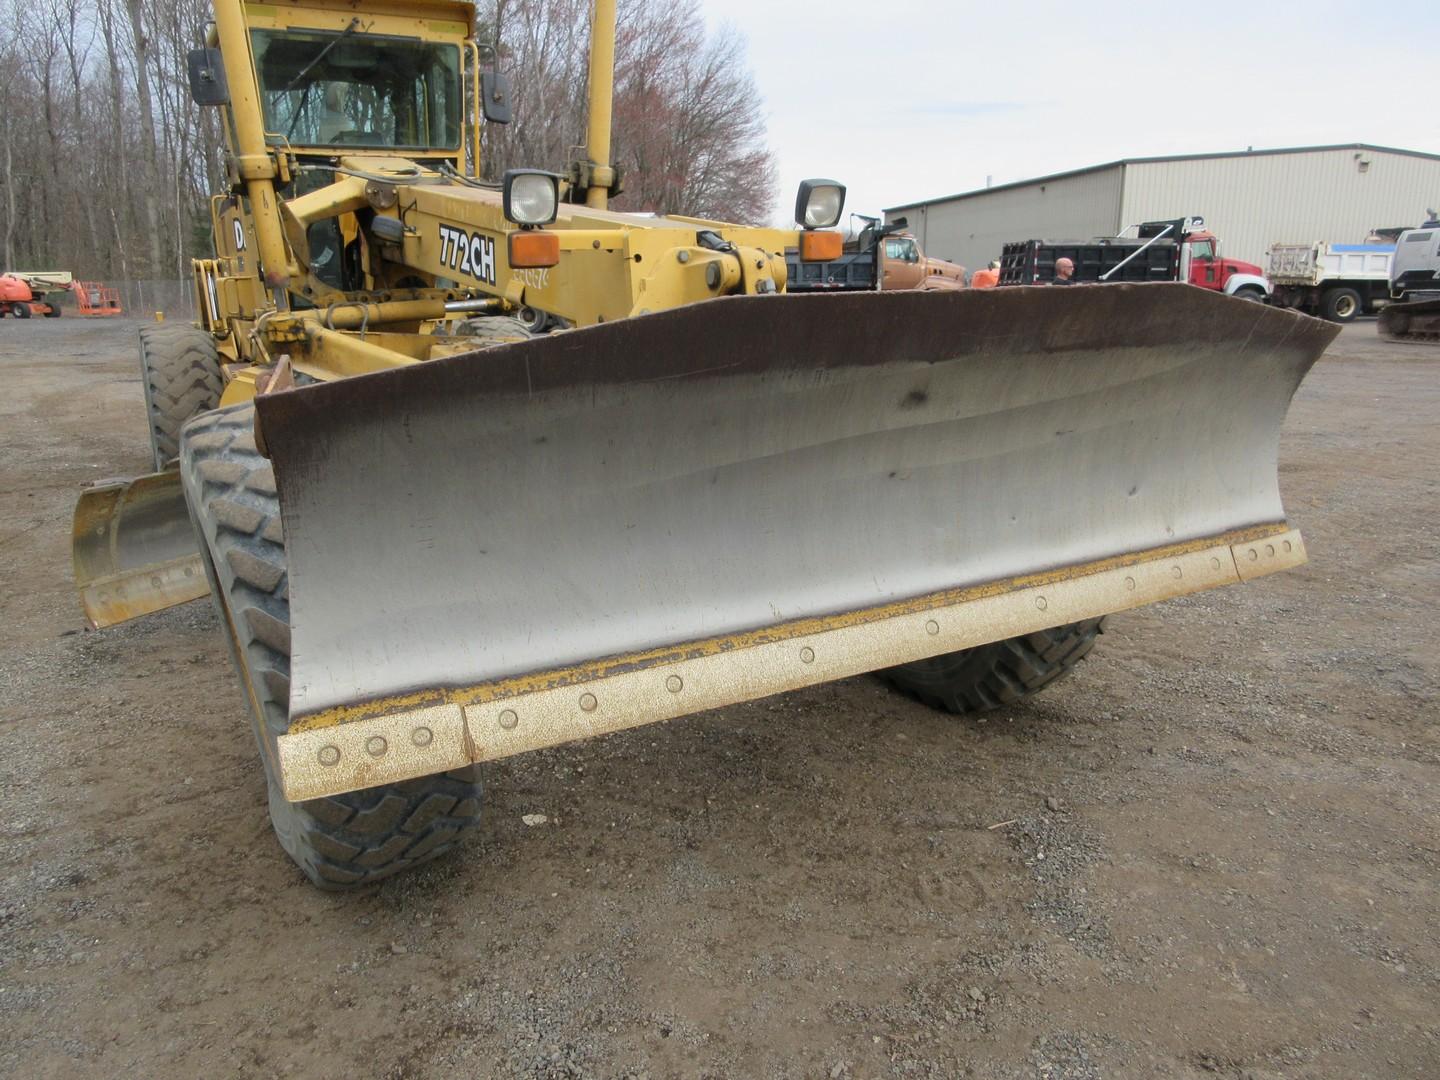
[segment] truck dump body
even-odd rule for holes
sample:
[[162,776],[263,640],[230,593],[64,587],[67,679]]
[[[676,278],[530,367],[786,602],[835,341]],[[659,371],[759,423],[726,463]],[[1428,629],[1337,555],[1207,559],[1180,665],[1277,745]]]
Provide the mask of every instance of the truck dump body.
[[1318,243],[1312,244],[1277,243],[1271,246],[1267,275],[1275,284],[1294,285],[1319,285],[1326,281],[1342,279],[1388,282],[1395,245]]
[[[1178,286],[732,298],[408,368],[260,397],[259,421],[278,479],[290,565],[291,731],[279,741],[286,797],[294,800],[448,768],[870,670],[1246,578],[1304,561],[1303,544],[1285,523],[1275,478],[1279,429],[1291,394],[1336,331],[1323,324]],[[407,748],[383,761],[363,751],[369,745]],[[408,731],[426,730],[425,753],[412,752]]]
[[1056,260],[1070,258],[1075,266],[1074,280],[1078,282],[1098,282],[1108,272],[1120,267],[1107,282],[1166,282],[1178,280],[1180,270],[1180,247],[1169,239],[1155,241],[1137,255],[1145,240],[1107,239],[1100,241],[1056,241],[1034,240],[1006,244],[1002,251],[1000,285],[1046,284],[1053,280]]
[[876,249],[848,252],[837,259],[823,262],[808,262],[801,260],[795,250],[787,251],[787,291],[793,293],[823,291],[856,291],[875,290],[878,286]]

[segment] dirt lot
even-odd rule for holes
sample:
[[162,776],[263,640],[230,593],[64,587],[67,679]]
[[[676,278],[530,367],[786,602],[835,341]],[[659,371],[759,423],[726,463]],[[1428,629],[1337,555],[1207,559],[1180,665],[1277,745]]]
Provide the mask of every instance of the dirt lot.
[[206,602],[104,632],[86,632],[70,584],[68,533],[73,496],[84,481],[145,471],[147,455],[132,322],[61,321],[0,322],[0,557],[5,617],[0,624],[0,1074],[31,1077],[397,1077],[571,1076],[728,1077],[1421,1077],[1440,1070],[1440,735],[1437,719],[1440,349],[1378,342],[1372,321],[1349,327],[1300,392],[1283,443],[1282,486],[1314,561],[1301,571],[1120,616],[1082,671],[1025,707],[966,723],[932,713],[866,677],[519,759],[489,769],[489,825],[464,854],[355,897],[316,893],[282,854],[268,827],[263,779],[220,631]]

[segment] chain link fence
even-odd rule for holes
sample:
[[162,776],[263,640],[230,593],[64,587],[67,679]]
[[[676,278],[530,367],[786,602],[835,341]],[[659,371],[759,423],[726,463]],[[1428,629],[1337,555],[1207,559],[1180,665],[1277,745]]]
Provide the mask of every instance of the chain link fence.
[[140,317],[153,317],[154,312],[163,311],[168,319],[191,322],[196,316],[193,281],[187,280],[131,280],[105,283],[119,290],[123,311],[128,315]]
[[[196,319],[195,300],[192,280],[110,280],[90,281],[86,278],[87,283],[117,289],[124,316],[151,319],[157,311],[164,312],[166,318],[184,322]],[[78,302],[74,293],[54,293],[47,296],[49,302],[58,304],[68,314],[78,309]]]

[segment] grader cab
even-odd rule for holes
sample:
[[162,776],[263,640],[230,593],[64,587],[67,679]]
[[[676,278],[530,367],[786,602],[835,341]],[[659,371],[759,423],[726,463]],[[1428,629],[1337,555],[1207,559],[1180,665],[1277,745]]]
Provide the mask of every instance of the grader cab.
[[596,0],[587,156],[564,173],[514,169],[495,185],[477,178],[482,123],[506,120],[508,89],[483,67],[468,3],[314,0],[263,5],[217,0],[214,38],[190,62],[196,98],[225,110],[230,182],[214,199],[215,257],[196,263],[199,327],[149,327],[140,342],[157,473],[86,493],[75,520],[76,579],[92,621],[101,626],[211,592],[251,705],[281,845],[322,888],[357,886],[448,850],[478,819],[480,762],[873,670],[920,698],[959,713],[1015,701],[1055,681],[1088,652],[1107,613],[1284,569],[1304,561],[1303,541],[1285,520],[1275,477],[1279,429],[1293,391],[1335,332],[1328,324],[1175,285],[787,296],[786,248],[819,262],[839,254],[843,187],[825,180],[801,185],[794,231],[609,211],[609,85],[614,39],[614,0]]

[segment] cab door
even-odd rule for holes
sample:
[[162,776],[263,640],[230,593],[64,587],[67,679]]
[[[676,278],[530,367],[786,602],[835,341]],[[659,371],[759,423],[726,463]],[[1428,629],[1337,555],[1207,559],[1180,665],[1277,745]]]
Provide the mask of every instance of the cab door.
[[1222,285],[1218,255],[1213,237],[1197,237],[1187,241],[1189,267],[1188,280],[1190,284],[1212,290],[1219,290]]
[[923,269],[916,241],[910,237],[886,237],[883,244],[881,290],[913,289],[920,286],[923,275]]

